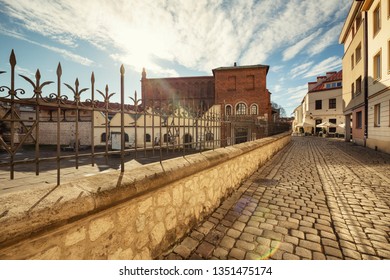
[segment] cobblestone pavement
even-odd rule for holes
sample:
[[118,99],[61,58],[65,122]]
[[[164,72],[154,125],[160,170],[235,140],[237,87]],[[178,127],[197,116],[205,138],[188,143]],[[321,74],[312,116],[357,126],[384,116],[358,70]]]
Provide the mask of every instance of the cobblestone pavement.
[[159,258],[166,259],[318,259],[390,259],[390,155],[378,152],[338,140],[312,137],[293,137],[291,143],[241,185],[242,186],[217,209],[194,229],[179,243]]

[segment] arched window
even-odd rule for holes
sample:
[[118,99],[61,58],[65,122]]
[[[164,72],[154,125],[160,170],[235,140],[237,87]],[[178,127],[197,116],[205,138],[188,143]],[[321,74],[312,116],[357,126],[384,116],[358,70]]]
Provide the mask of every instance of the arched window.
[[145,134],[145,142],[151,142],[151,135],[149,134]]
[[246,104],[242,103],[238,103],[236,106],[236,115],[246,115],[247,113],[247,108]]
[[125,142],[129,142],[129,136],[126,132],[125,135]]
[[163,142],[167,143],[168,141],[168,136],[169,135],[165,134],[163,136]]
[[253,115],[258,115],[258,108],[257,104],[252,104],[250,110],[250,114]]
[[102,133],[101,136],[101,142],[106,142],[106,133]]
[[230,105],[226,105],[225,112],[226,115],[228,116],[232,115],[232,106]]

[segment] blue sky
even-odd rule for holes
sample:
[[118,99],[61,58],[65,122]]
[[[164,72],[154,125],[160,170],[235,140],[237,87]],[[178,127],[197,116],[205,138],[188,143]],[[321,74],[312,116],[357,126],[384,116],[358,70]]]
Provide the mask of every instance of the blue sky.
[[[93,70],[96,80],[96,89],[102,90],[108,84],[111,92],[116,92],[111,101],[119,101],[120,64],[124,64],[126,71],[125,89],[127,96],[133,96],[135,91],[140,92],[141,68],[146,67],[148,77],[169,77],[203,75],[212,75],[212,69],[223,66],[260,64],[271,65],[267,80],[267,87],[272,93],[272,101],[284,107],[289,116],[307,92],[307,83],[328,71],[340,70],[344,47],[338,44],[338,37],[353,0],[329,0],[325,1],[305,0],[200,0],[196,1],[178,0],[117,0],[113,1],[97,0],[49,0],[0,0],[0,71],[8,71],[0,76],[0,85],[9,85],[9,54],[13,48],[17,59],[17,73],[33,77],[38,67],[43,81],[56,81],[56,68],[60,61],[63,71],[62,81],[72,85],[78,77],[82,88],[90,88],[90,77]],[[18,77],[17,86],[28,89],[29,85]],[[44,91],[44,96],[56,90],[53,84]],[[88,90],[81,98],[91,98]],[[64,94],[70,93],[66,87],[61,87]]]

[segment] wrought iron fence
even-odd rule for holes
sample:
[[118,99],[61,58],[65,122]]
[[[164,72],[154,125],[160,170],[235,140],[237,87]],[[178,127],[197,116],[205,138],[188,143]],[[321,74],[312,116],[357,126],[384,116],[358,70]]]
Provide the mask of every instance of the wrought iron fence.
[[[56,92],[44,94],[43,91],[52,81],[41,82],[41,76],[38,69],[34,79],[19,74],[21,80],[31,85],[32,97],[27,97],[25,89],[15,87],[16,73],[15,75],[16,58],[13,50],[10,56],[10,86],[0,86],[0,154],[8,154],[7,158],[0,161],[0,167],[9,170],[10,179],[15,179],[15,165],[33,164],[36,176],[40,174],[40,164],[47,161],[56,163],[57,185],[61,184],[61,162],[66,159],[73,159],[78,170],[80,158],[90,158],[90,164],[94,166],[97,158],[104,157],[107,162],[114,155],[120,156],[120,171],[125,172],[125,162],[131,159],[152,158],[162,161],[168,155],[183,155],[252,140],[287,130],[290,128],[256,122],[252,119],[230,119],[221,115],[218,105],[208,107],[207,112],[188,106],[181,106],[180,101],[173,102],[168,106],[164,106],[162,100],[142,100],[135,94],[130,99],[132,104],[125,104],[125,95],[124,82],[125,70],[122,64],[120,71],[120,104],[109,101],[115,93],[111,93],[107,84],[103,92],[95,88],[95,73],[91,73],[90,88],[82,88],[78,79],[71,85],[63,82],[61,64],[57,68]],[[34,156],[27,158],[21,155],[25,146],[29,146],[34,152]],[[52,153],[42,153],[42,145],[49,145]],[[90,96],[82,101],[82,97],[88,92]],[[97,92],[101,96],[102,102],[95,97]],[[192,104],[187,100],[183,100],[182,104]],[[63,91],[63,85],[68,91],[66,95]],[[149,108],[142,104],[153,104]]]

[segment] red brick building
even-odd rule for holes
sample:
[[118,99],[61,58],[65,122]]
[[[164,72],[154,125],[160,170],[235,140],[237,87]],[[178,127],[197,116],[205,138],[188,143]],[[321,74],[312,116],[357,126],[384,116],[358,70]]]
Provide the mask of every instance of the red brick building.
[[[223,117],[237,121],[234,125],[222,132],[222,137],[232,138],[235,143],[242,142],[255,138],[260,135],[260,131],[252,125],[258,120],[271,121],[272,107],[271,109],[270,93],[267,89],[266,78],[270,66],[263,65],[236,66],[236,64],[232,67],[222,67],[213,69],[213,76],[186,77],[172,78],[147,78],[145,68],[142,73],[141,86],[143,104],[149,107],[168,107],[172,104],[180,104],[191,108],[195,112],[204,112],[213,105],[220,105]],[[241,135],[241,140],[237,139],[237,135]]]

